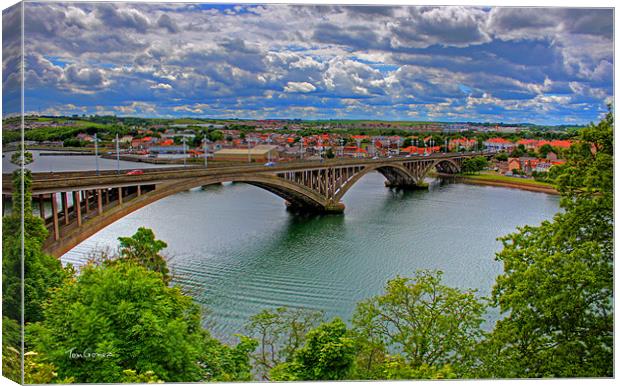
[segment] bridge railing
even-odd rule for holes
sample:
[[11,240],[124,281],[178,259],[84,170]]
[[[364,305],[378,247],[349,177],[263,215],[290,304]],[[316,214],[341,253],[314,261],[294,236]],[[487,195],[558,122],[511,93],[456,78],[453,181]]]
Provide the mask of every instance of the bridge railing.
[[[331,167],[362,165],[370,165],[378,163],[393,163],[429,159],[451,159],[461,157],[468,157],[476,155],[492,155],[492,152],[466,152],[462,153],[435,153],[425,156],[418,155],[385,157],[376,159],[360,158],[335,159],[316,161],[298,161],[277,163],[273,166],[266,166],[262,164],[241,164],[234,166],[220,166],[214,167],[210,165],[207,168],[200,166],[153,168],[141,169],[144,174],[136,175],[126,175],[127,172],[135,169],[127,169],[121,170],[120,174],[115,170],[100,171],[98,175],[93,171],[78,171],[47,173],[33,173],[33,188],[37,189],[37,185],[53,186],[55,184],[66,186],[86,181],[101,183],[138,183],[151,182],[163,178],[170,179],[170,173],[179,178],[237,173],[273,172],[292,171],[302,169],[320,169]],[[3,174],[3,192],[11,192],[12,186],[10,174]]]

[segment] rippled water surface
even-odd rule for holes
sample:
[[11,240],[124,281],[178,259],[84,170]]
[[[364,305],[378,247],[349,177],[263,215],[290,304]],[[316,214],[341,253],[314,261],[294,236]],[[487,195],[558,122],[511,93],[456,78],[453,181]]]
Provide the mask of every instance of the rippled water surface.
[[384,188],[382,175],[372,173],[360,180],[345,196],[346,211],[344,215],[302,218],[286,211],[282,199],[258,188],[243,184],[231,184],[194,190],[169,197],[146,207],[109,226],[62,257],[64,262],[81,263],[92,248],[115,247],[117,236],[132,235],[140,225],[152,228],[158,238],[168,242],[167,254],[178,284],[183,285],[200,303],[211,309],[204,321],[220,338],[238,332],[249,317],[264,308],[285,305],[325,310],[329,316],[340,316],[347,321],[358,301],[380,293],[389,277],[412,275],[417,269],[438,269],[444,271],[445,283],[455,286],[478,288],[482,294],[488,294],[496,277],[501,271],[501,264],[493,260],[500,247],[497,237],[513,231],[516,226],[539,223],[552,217],[558,209],[558,198],[546,194],[501,188],[454,184],[432,184],[431,191],[400,192]]

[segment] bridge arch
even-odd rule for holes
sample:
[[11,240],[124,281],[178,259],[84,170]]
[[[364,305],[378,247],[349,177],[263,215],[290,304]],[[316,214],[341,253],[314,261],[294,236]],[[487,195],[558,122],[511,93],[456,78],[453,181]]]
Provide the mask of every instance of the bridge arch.
[[461,160],[457,161],[450,159],[444,159],[436,162],[434,165],[438,172],[442,173],[455,174],[460,172],[461,170],[461,165],[460,161]]
[[58,240],[49,240],[43,248],[54,256],[59,257],[96,233],[122,218],[148,205],[175,194],[198,187],[211,185],[226,182],[243,182],[266,190],[284,199],[294,208],[302,208],[309,210],[324,211],[331,208],[335,211],[342,211],[344,207],[340,208],[336,203],[331,202],[320,195],[304,186],[269,175],[214,177],[190,178],[176,181],[172,183],[157,184],[155,189],[110,209],[84,222],[79,229],[66,229],[67,233]]
[[344,183],[336,192],[334,199],[339,202],[351,187],[360,179],[369,173],[377,171],[386,178],[386,186],[415,186],[418,182],[414,175],[405,167],[399,164],[379,164],[377,165],[367,166],[362,170],[357,173]]

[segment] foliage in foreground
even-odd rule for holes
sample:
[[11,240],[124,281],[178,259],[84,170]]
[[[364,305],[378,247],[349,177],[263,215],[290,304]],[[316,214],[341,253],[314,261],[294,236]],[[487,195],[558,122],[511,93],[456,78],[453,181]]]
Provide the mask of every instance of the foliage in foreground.
[[[140,229],[133,237],[121,238],[121,256],[93,260],[83,267],[79,275],[71,275],[51,293],[44,307],[42,321],[27,324],[26,340],[33,351],[34,365],[26,368],[26,379],[37,379],[44,383],[51,381],[90,383],[182,381],[239,381],[252,379],[249,355],[257,347],[254,340],[242,337],[239,344],[233,347],[224,345],[201,327],[201,310],[191,297],[184,295],[178,287],[169,287],[165,279],[168,271],[164,260],[152,265],[153,260],[145,257],[160,257],[161,242],[155,239],[151,230]],[[142,252],[129,254],[122,249]]]
[[[13,207],[10,215],[3,217],[2,248],[2,298],[3,320],[2,368],[4,376],[17,382],[21,382],[21,350],[20,323],[22,315],[22,284],[24,293],[24,319],[26,323],[38,321],[43,318],[42,305],[49,296],[51,290],[61,284],[70,271],[63,269],[59,260],[42,252],[42,246],[48,232],[39,216],[35,216],[32,211],[30,190],[31,178],[30,171],[23,173],[18,169],[13,175],[14,190],[12,199]],[[24,279],[22,283],[22,255],[24,260]],[[22,182],[24,187],[24,194],[22,195]],[[23,201],[23,218],[22,214],[22,199]]]
[[504,249],[496,256],[504,265],[504,273],[498,277],[493,293],[493,300],[504,315],[485,344],[486,355],[483,359],[480,376],[508,377],[613,377],[613,116],[611,112],[597,125],[581,131],[581,142],[573,146],[567,155],[567,164],[551,168],[558,191],[562,194],[561,205],[564,211],[537,227],[526,226],[501,239]]

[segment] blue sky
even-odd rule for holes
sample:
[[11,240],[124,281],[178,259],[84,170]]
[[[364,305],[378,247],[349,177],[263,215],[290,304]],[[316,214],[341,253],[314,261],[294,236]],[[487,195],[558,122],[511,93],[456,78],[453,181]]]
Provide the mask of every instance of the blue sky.
[[239,5],[116,3],[30,3],[26,3],[26,110],[46,114],[112,114],[130,116],[245,118],[360,119],[516,122],[548,124],[580,124],[598,120],[613,98],[613,12],[609,9],[435,7]]

